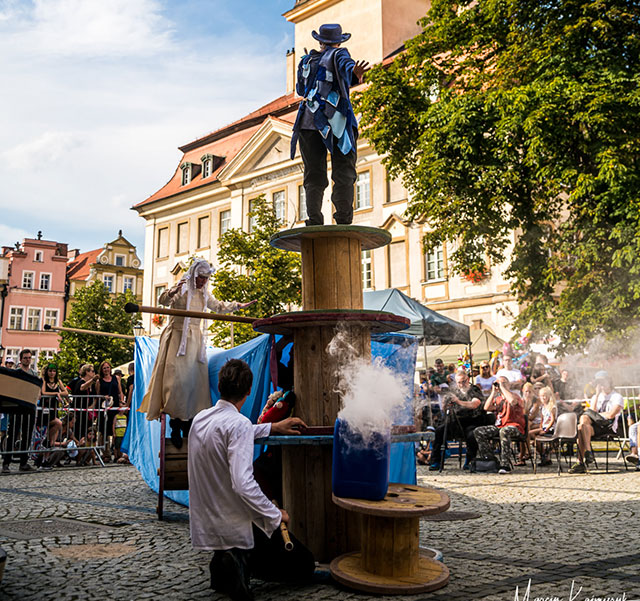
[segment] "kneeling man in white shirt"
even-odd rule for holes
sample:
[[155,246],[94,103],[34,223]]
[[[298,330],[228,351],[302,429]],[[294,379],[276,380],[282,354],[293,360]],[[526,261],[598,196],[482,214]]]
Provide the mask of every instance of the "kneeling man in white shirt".
[[306,426],[299,418],[289,418],[278,423],[254,424],[239,412],[251,391],[253,375],[245,361],[231,359],[220,369],[218,380],[220,399],[214,407],[199,412],[194,419],[190,432],[188,460],[190,529],[193,549],[214,552],[210,565],[212,589],[227,594],[235,601],[249,601],[253,599],[249,584],[250,574],[264,580],[285,581],[300,581],[311,580],[315,567],[314,559],[310,551],[291,534],[294,549],[286,553],[279,525],[290,520],[287,512],[278,508],[264,495],[253,475],[254,439],[266,437],[270,434],[299,434],[298,428]]

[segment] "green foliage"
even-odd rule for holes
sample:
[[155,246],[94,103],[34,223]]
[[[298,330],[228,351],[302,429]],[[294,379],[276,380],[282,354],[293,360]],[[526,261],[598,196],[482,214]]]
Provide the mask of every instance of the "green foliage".
[[562,340],[561,351],[578,348],[595,335],[623,336],[637,323],[640,307],[640,168],[640,4],[626,0],[476,0],[470,1],[434,0],[420,33],[387,69],[379,65],[368,74],[369,87],[355,100],[363,116],[363,133],[380,153],[387,153],[386,164],[392,176],[400,176],[412,194],[406,217],[426,220],[431,229],[424,240],[426,250],[444,241],[450,247],[449,263],[455,273],[484,269],[488,258],[493,264],[511,257],[506,274],[523,309],[514,326],[519,328],[531,320],[537,333],[555,331]]
[[[62,325],[66,327],[132,335],[134,325],[140,320],[140,314],[129,314],[124,311],[124,305],[128,302],[136,302],[135,297],[129,290],[112,298],[102,282],[97,281],[79,290],[70,306],[68,317]],[[85,363],[90,363],[97,367],[102,360],[108,360],[115,366],[133,360],[134,344],[132,340],[121,339],[95,335],[60,332],[61,338],[60,349],[55,358],[61,378],[66,382],[76,376],[80,366]]]
[[[301,262],[299,254],[275,249],[269,243],[272,236],[280,231],[281,223],[276,216],[273,206],[262,196],[255,200],[250,216],[256,222],[249,234],[239,229],[230,229],[220,238],[218,256],[220,267],[214,275],[213,295],[220,300],[246,302],[257,299],[258,303],[235,313],[261,317],[266,317],[287,311],[291,305],[301,305]],[[214,345],[224,348],[230,345],[230,324],[226,322],[213,322],[211,329]],[[240,344],[258,335],[249,325],[234,323],[234,344]]]

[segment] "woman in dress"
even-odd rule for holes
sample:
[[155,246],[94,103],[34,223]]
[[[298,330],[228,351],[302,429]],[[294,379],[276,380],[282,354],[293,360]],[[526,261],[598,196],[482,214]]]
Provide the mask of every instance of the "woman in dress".
[[54,363],[49,363],[43,369],[41,375],[43,381],[40,402],[41,412],[38,416],[37,424],[39,428],[45,426],[47,429],[47,447],[52,448],[59,435],[62,426],[62,422],[57,415],[57,409],[63,406],[68,399],[69,395],[67,388],[61,381],[58,376],[57,367]]
[[[112,367],[109,361],[103,361],[99,367],[98,374],[99,378],[98,383],[98,394],[105,397],[104,406],[105,411],[101,411],[98,416],[98,439],[100,445],[104,444],[103,460],[107,463],[111,461],[111,452],[109,442],[113,427],[113,421],[118,411],[119,402],[122,397],[122,393],[118,378],[112,374]],[[106,414],[106,425],[105,422],[105,412]]]
[[[212,403],[210,394],[208,368],[205,349],[205,339],[202,332],[201,318],[170,316],[168,322],[161,335],[158,353],[148,388],[138,411],[146,412],[148,421],[158,419],[163,412],[170,416],[171,440],[179,449],[182,445],[182,436],[187,436],[191,420],[201,410],[211,407]],[[162,294],[159,299],[159,304],[176,309],[201,312],[208,309],[216,313],[229,313],[249,306],[256,301],[246,303],[217,301],[208,291],[208,280],[215,270],[206,260],[197,258],[177,285]]]

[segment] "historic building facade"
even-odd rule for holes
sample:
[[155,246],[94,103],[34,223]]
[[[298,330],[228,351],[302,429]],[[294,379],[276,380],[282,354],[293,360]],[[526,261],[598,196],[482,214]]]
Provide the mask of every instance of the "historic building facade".
[[118,237],[101,248],[81,253],[74,251],[70,254],[67,273],[70,302],[80,289],[96,281],[101,281],[113,296],[129,290],[136,296],[139,303],[142,299],[143,281],[143,273],[142,264],[136,252],[136,247],[129,242],[119,230]]
[[[302,163],[298,152],[293,160],[288,159],[291,134],[299,101],[293,90],[295,67],[303,49],[317,46],[310,33],[323,23],[338,22],[353,37],[345,44],[354,58],[376,63],[388,60],[401,49],[404,42],[421,31],[416,21],[428,11],[429,0],[299,0],[284,16],[295,25],[295,47],[287,55],[287,93],[236,122],[181,147],[182,158],[169,182],[154,194],[133,207],[146,221],[143,304],[154,304],[160,293],[178,279],[186,260],[192,255],[204,257],[215,265],[219,237],[230,227],[250,230],[251,224],[247,215],[255,198],[262,194],[272,202],[285,227],[304,226],[305,213]],[[409,223],[402,218],[409,198],[401,181],[390,180],[381,159],[364,138],[358,140],[358,153],[354,224],[381,227],[392,233],[392,243],[386,247],[362,253],[364,290],[394,287],[445,315],[474,327],[485,327],[504,339],[511,336],[506,315],[517,313],[517,304],[509,293],[509,286],[502,276],[503,265],[488,265],[486,277],[478,281],[464,279],[449,273],[446,246],[425,255],[421,243],[427,224]],[[332,208],[327,189],[324,206],[325,223],[331,223]],[[160,333],[145,315],[145,329],[153,335]]]
[[13,247],[3,247],[2,252],[3,264],[8,266],[7,282],[0,287],[0,293],[2,297],[1,340],[4,351],[5,360],[11,358],[17,366],[19,352],[25,348],[32,351],[32,365],[35,369],[40,356],[52,357],[58,349],[59,338],[57,333],[43,330],[44,325],[60,326],[64,318],[66,307],[65,291],[67,256],[67,244],[47,240],[27,238]]

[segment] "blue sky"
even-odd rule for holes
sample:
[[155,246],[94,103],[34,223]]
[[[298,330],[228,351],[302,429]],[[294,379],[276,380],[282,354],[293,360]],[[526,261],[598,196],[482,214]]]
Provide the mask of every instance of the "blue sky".
[[145,222],[129,209],[166,183],[181,157],[176,147],[229,123],[285,92],[285,52],[293,46],[293,26],[280,15],[294,6],[291,0],[0,0],[0,111],[3,123],[0,133],[0,244],[10,245],[41,230],[44,238],[64,242],[85,252],[115,238],[119,229],[142,252]]

